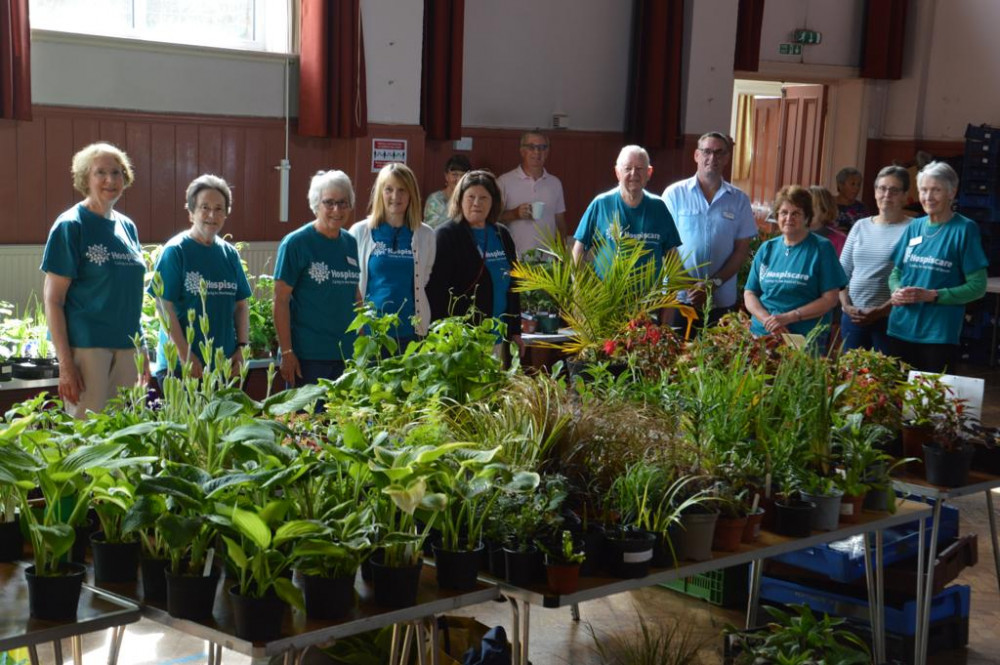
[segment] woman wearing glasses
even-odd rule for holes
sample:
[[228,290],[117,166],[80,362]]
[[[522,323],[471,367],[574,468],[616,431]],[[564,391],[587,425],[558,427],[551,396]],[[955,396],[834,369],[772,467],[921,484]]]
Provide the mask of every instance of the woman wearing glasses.
[[859,219],[851,229],[840,256],[840,262],[849,280],[848,287],[839,293],[843,310],[841,325],[842,349],[847,350],[858,348],[874,349],[886,354],[890,352],[886,330],[888,318],[892,308],[888,279],[893,267],[892,256],[895,247],[910,221],[903,211],[910,185],[910,176],[905,168],[898,166],[887,166],[878,173],[875,183],[875,193],[878,215]]
[[[248,345],[250,287],[236,248],[219,236],[231,209],[232,196],[229,185],[220,177],[205,174],[191,182],[186,191],[186,202],[191,228],[168,241],[158,259],[156,269],[162,281],[162,294],[149,287],[164,320],[169,326],[169,330],[161,330],[157,353],[156,376],[161,386],[164,376],[172,369],[168,366],[165,347],[168,338],[176,346],[181,363],[192,362],[192,376],[200,377],[206,365],[214,362],[215,350],[221,349],[237,371],[242,358],[242,348]],[[213,348],[210,357],[203,353],[202,347],[206,340],[198,320],[194,321],[194,343],[189,346],[185,332],[191,324],[188,313],[193,310],[196,317],[207,316]],[[204,288],[204,308],[201,300]]]
[[350,232],[357,241],[360,272],[360,290],[364,299],[372,303],[379,313],[399,313],[399,324],[395,332],[399,352],[404,351],[409,341],[426,335],[432,314],[425,289],[435,261],[436,249],[434,231],[420,220],[422,207],[415,176],[410,168],[400,163],[391,163],[381,169],[373,186],[369,206],[371,216],[353,225]]
[[347,330],[354,317],[354,309],[359,300],[358,286],[360,275],[356,240],[346,231],[356,199],[350,178],[341,170],[319,171],[312,179],[308,194],[309,205],[317,218],[285,236],[279,247],[276,258],[273,315],[280,348],[280,372],[288,388],[319,382],[319,378],[335,379],[343,373],[345,360],[353,354],[354,333]]

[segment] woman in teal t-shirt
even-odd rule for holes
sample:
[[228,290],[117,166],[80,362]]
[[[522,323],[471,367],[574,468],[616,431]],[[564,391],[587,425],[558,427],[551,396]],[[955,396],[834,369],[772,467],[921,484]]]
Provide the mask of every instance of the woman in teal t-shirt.
[[[791,333],[806,335],[818,324],[830,324],[829,313],[838,301],[839,292],[848,282],[831,242],[811,232],[808,227],[812,217],[812,197],[808,189],[794,185],[783,188],[776,197],[774,207],[781,235],[764,242],[755,255],[744,293],[745,304],[752,317],[751,332],[756,335]],[[822,350],[824,345],[821,338],[816,344]]]
[[[165,245],[155,268],[162,280],[163,292],[157,295],[157,305],[170,330],[161,330],[157,353],[156,377],[160,382],[169,370],[165,350],[168,338],[176,346],[180,363],[191,362],[193,377],[200,377],[206,365],[214,362],[215,350],[221,349],[232,365],[233,373],[238,372],[242,359],[242,348],[248,346],[250,286],[236,249],[219,236],[231,209],[232,197],[229,185],[220,177],[206,174],[198,177],[188,185],[185,196],[191,228],[175,236]],[[207,341],[196,317],[194,343],[189,347],[186,335],[191,310],[198,317],[207,316],[212,349],[210,358],[202,350]],[[205,292],[202,306],[202,288]]]
[[927,215],[911,222],[896,245],[893,254],[894,267],[889,277],[892,310],[889,316],[888,331],[891,352],[918,370],[939,373],[954,367],[959,355],[959,339],[964,317],[965,304],[983,297],[986,289],[988,260],[982,248],[979,230],[975,222],[952,211],[958,187],[958,175],[947,163],[931,162],[920,171],[917,177],[919,200]]
[[135,225],[129,218],[114,210],[115,204],[134,179],[134,171],[127,155],[115,146],[105,143],[95,143],[84,148],[74,155],[71,168],[74,188],[85,197],[83,201],[61,214],[54,223],[45,247],[41,268],[45,273],[43,298],[48,328],[59,363],[60,375],[58,391],[67,411],[76,418],[84,418],[88,410],[100,411],[119,388],[135,385],[137,377],[133,337],[139,333],[145,265]]

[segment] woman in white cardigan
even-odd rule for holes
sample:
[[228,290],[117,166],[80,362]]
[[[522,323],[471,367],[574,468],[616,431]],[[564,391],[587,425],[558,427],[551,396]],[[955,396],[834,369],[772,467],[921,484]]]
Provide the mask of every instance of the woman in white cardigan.
[[360,272],[360,292],[365,300],[372,303],[380,313],[399,313],[400,321],[395,333],[401,353],[410,341],[426,335],[430,321],[430,307],[425,289],[435,260],[436,246],[433,230],[421,221],[422,206],[415,176],[410,168],[400,163],[391,163],[382,168],[375,181],[369,203],[369,217],[353,225],[350,231],[357,241]]

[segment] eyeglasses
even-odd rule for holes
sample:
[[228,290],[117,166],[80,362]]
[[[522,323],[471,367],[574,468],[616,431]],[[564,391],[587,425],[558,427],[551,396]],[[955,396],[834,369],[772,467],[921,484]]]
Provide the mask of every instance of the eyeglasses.
[[709,157],[713,156],[717,158],[721,157],[727,154],[729,152],[725,149],[716,149],[698,148],[699,152],[701,152],[704,156]]
[[207,204],[203,204],[198,206],[197,210],[204,215],[226,215],[226,210],[222,207],[213,207]]
[[903,193],[903,189],[898,187],[877,186],[875,189],[876,193],[881,194],[887,194],[893,196]]
[[525,148],[532,151],[543,152],[549,150],[549,144],[532,144],[521,144],[521,147]]
[[352,206],[349,200],[345,200],[323,199],[321,202],[324,207],[329,210],[335,209],[344,210],[350,209]]

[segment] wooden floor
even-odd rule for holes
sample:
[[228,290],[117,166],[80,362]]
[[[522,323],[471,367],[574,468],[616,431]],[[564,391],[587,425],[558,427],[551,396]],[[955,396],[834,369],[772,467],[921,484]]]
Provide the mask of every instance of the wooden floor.
[[[739,625],[742,621],[742,612],[721,609],[660,588],[650,588],[581,604],[581,622],[573,622],[568,610],[549,610],[534,608],[531,615],[531,660],[536,665],[562,664],[589,665],[601,662],[593,653],[592,627],[600,640],[612,633],[630,631],[637,626],[636,617],[638,613],[650,621],[669,619],[678,620],[707,642],[701,653],[702,664],[721,663],[721,629],[728,623]],[[933,665],[995,665],[1000,663],[1000,594],[991,550],[988,543],[989,529],[984,495],[958,499],[953,504],[961,509],[961,533],[975,532],[980,535],[979,564],[965,571],[956,582],[970,585],[973,589],[968,648],[934,655],[929,662]],[[148,621],[142,621],[127,630],[119,663],[126,665],[178,665],[206,662],[205,645],[201,642]],[[984,424],[1000,426],[1000,372],[968,367],[957,373],[986,378],[987,384],[983,415]],[[456,613],[472,616],[489,625],[503,624],[509,632],[512,624],[509,605],[491,602]],[[85,665],[100,665],[107,661],[107,632],[85,638]],[[231,652],[224,652],[223,661],[226,665],[246,665],[250,659]],[[51,651],[46,648],[40,654],[44,662],[52,663]],[[995,502],[1000,506],[1000,497],[995,494]]]

